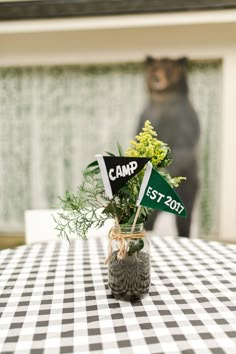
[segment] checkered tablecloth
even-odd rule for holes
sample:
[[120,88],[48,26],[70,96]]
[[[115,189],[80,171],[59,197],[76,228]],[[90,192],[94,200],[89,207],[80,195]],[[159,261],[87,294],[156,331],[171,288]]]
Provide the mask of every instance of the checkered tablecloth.
[[135,303],[122,302],[113,299],[107,286],[107,268],[104,264],[107,248],[107,238],[91,238],[87,241],[77,240],[70,245],[63,241],[21,247],[0,251],[0,353],[45,354],[73,353],[118,354],[180,353],[185,354],[236,354],[236,246],[197,240],[151,237],[152,277],[150,292],[143,300]]

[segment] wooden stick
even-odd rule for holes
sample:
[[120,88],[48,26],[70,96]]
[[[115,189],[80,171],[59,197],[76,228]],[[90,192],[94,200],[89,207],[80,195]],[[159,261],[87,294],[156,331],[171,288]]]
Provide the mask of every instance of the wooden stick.
[[134,220],[132,226],[131,233],[133,233],[135,226],[141,210],[141,205],[139,205],[136,212]]

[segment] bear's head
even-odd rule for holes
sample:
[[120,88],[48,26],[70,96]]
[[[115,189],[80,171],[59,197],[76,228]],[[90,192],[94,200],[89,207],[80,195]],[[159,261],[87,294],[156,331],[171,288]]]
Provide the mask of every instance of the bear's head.
[[187,79],[187,58],[183,57],[175,60],[173,59],[165,58],[159,59],[148,56],[145,62],[146,66],[147,82],[148,89],[151,95],[155,97],[156,94],[158,96],[171,93],[178,93],[187,94],[188,90]]

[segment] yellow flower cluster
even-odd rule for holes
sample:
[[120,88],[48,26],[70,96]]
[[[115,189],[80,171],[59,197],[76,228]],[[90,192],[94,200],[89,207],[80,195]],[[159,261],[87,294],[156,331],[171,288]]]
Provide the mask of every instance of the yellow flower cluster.
[[157,134],[152,126],[150,121],[147,120],[142,130],[135,138],[136,140],[130,141],[130,146],[125,153],[125,156],[130,157],[151,157],[151,162],[154,168],[162,167],[166,166],[171,163],[168,156],[170,152],[170,149],[167,144],[157,139]]

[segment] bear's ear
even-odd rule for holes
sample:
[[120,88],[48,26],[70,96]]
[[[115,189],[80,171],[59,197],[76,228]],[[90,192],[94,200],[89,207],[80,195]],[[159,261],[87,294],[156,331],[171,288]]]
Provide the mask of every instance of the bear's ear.
[[155,62],[155,58],[151,57],[152,56],[147,56],[145,60],[145,64],[148,66],[153,64]]
[[183,66],[186,67],[188,63],[188,58],[186,57],[182,57],[176,60],[176,61]]

